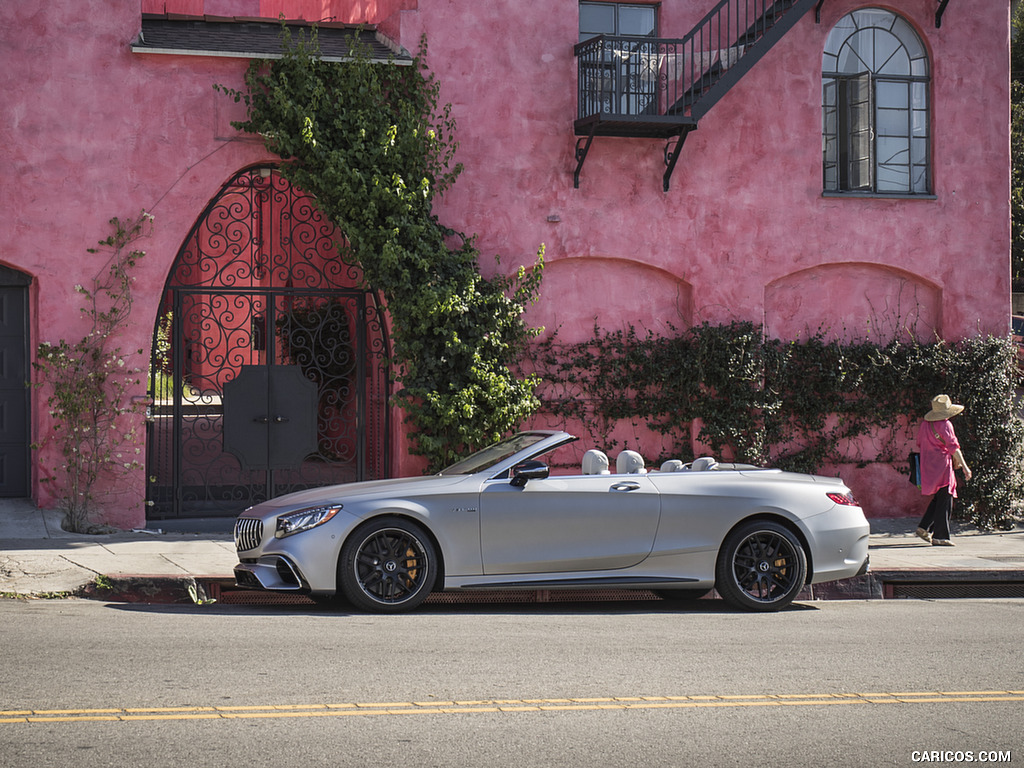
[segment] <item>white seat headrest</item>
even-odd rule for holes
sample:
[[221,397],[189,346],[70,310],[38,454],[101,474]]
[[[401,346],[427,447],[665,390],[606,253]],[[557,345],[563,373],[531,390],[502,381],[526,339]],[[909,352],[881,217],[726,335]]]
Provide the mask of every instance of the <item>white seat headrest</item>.
[[641,474],[646,473],[645,464],[643,459],[638,452],[627,450],[620,453],[617,458],[617,474]]
[[584,455],[582,461],[582,471],[584,475],[589,475],[610,474],[609,469],[609,461],[606,454],[596,449],[590,449]]
[[683,470],[684,466],[683,462],[678,459],[666,460],[661,466],[659,471],[664,472],[678,472]]
[[691,471],[697,471],[712,470],[716,468],[718,463],[713,457],[701,457],[694,460],[690,466]]

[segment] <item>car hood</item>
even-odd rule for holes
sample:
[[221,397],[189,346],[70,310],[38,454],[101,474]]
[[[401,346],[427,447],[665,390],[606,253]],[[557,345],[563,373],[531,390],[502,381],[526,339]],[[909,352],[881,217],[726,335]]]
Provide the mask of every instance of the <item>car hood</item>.
[[327,486],[291,493],[265,501],[243,512],[242,516],[256,516],[285,508],[294,509],[341,501],[374,496],[385,497],[399,494],[404,497],[412,495],[435,492],[457,484],[465,480],[466,475],[443,476],[436,475],[427,477],[415,477],[347,483]]

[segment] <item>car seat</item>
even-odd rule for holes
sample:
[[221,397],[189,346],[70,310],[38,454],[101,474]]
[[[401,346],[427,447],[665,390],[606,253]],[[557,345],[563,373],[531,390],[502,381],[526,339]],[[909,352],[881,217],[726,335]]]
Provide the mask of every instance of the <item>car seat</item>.
[[629,450],[625,450],[618,455],[616,465],[618,474],[642,474],[646,473],[645,464],[643,459],[638,452]]
[[593,475],[610,474],[609,467],[609,460],[606,454],[601,451],[594,449],[590,449],[584,455],[582,461],[582,473],[585,475]]
[[718,463],[713,457],[701,457],[694,460],[690,466],[690,471],[698,471],[713,470],[717,467]]

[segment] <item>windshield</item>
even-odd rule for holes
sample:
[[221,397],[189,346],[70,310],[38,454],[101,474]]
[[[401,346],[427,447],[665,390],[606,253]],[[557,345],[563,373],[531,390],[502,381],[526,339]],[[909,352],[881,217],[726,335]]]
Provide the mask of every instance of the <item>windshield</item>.
[[542,433],[522,433],[490,446],[442,470],[439,474],[444,475],[465,475],[477,473],[489,468],[518,452],[535,444],[550,436]]

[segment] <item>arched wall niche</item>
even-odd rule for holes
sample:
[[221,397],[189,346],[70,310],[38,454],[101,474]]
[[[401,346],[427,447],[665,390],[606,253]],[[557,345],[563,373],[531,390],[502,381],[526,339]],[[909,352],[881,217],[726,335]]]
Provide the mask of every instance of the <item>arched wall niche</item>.
[[592,338],[595,328],[606,330],[619,330],[631,325],[642,335],[649,331],[659,335],[669,335],[692,324],[693,312],[693,290],[689,283],[663,270],[631,260],[606,257],[584,257],[557,260],[546,264],[538,304],[526,311],[526,322],[533,326],[543,326],[547,335],[556,332],[560,343],[575,343]]
[[828,340],[869,341],[884,344],[893,340],[929,342],[942,334],[942,289],[933,283],[903,270],[867,263],[849,262],[817,266],[787,275],[768,284],[765,289],[764,310],[766,335],[771,338],[798,340],[820,333]]

